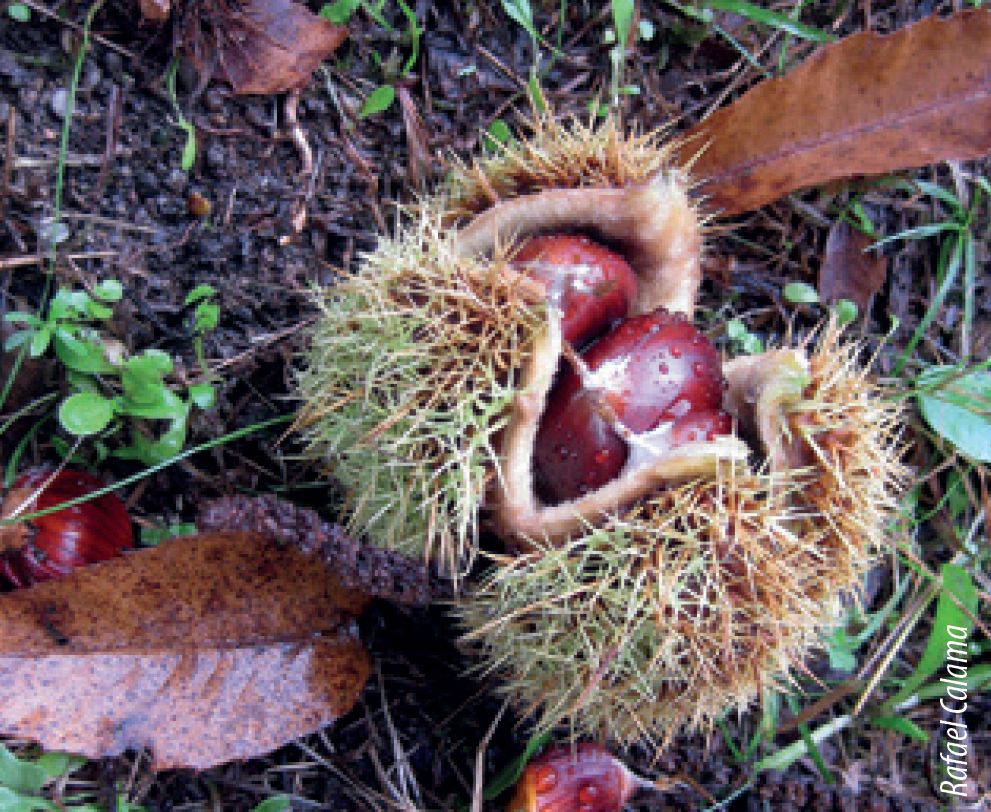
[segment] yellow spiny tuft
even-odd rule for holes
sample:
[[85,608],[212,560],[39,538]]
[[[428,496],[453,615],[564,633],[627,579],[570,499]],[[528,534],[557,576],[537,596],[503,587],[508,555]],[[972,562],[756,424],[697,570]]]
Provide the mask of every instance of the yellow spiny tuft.
[[[738,367],[738,417],[756,405],[761,440],[768,458],[747,467],[745,443],[735,465],[719,462],[714,476],[664,488],[650,480],[637,503],[603,516],[597,504],[586,528],[577,519],[555,544],[533,537],[525,554],[497,557],[486,580],[463,594],[457,610],[483,670],[498,673],[520,709],[537,714],[544,728],[565,722],[578,732],[628,743],[646,738],[662,744],[682,729],[709,729],[727,710],[743,708],[787,680],[837,618],[842,595],[855,593],[886,538],[907,473],[900,461],[900,407],[874,383],[862,364],[863,347],[843,342],[832,324],[795,351],[768,353]],[[487,500],[511,472],[533,490],[529,451],[516,471],[501,448],[527,404],[523,375],[530,366],[547,373],[533,378],[549,386],[559,358],[540,355],[555,322],[542,301],[547,292],[507,265],[507,250],[532,212],[531,194],[548,210],[568,193],[544,195],[543,191],[600,187],[599,198],[668,180],[679,201],[685,253],[659,270],[698,286],[698,225],[683,171],[669,167],[672,150],[661,131],[627,136],[613,119],[595,126],[538,118],[530,138],[511,143],[494,156],[455,166],[448,189],[404,213],[396,236],[384,239],[341,284],[319,294],[322,314],[298,388],[305,405],[298,423],[309,442],[309,453],[322,459],[347,492],[350,529],[374,544],[424,556],[457,580],[474,560]],[[509,207],[515,219],[475,252],[458,247],[457,238]],[[639,246],[640,221],[619,242]],[[595,230],[600,219],[597,207],[578,230]],[[690,288],[682,312],[691,313],[695,288]]]
[[512,141],[500,148],[497,154],[479,159],[469,164],[455,161],[450,180],[450,197],[445,202],[449,215],[457,219],[474,215],[499,201],[537,192],[545,189],[620,186],[645,182],[662,170],[670,169],[674,147],[663,128],[643,134],[624,134],[620,124],[612,117],[599,124],[587,125],[576,119],[565,125],[545,116],[539,116],[530,123],[530,137]]
[[885,541],[885,527],[896,511],[895,497],[907,474],[899,459],[899,407],[874,385],[858,365],[859,346],[841,343],[836,329],[826,329],[810,359],[811,381],[791,413],[792,429],[815,449],[815,463],[800,470],[741,472],[727,466],[715,480],[698,480],[658,494],[558,548],[537,542],[532,554],[498,559],[488,578],[459,604],[468,646],[482,656],[485,670],[500,674],[506,691],[523,711],[537,713],[543,728],[566,722],[576,733],[630,744],[647,738],[662,745],[680,730],[707,730],[730,709],[744,710],[766,690],[775,688],[820,645],[823,633],[837,621],[843,594],[854,594]]
[[330,469],[347,490],[351,530],[375,544],[430,558],[453,577],[469,566],[475,552],[479,508],[487,486],[494,454],[493,443],[515,391],[515,376],[527,358],[528,349],[542,319],[543,305],[529,300],[493,266],[456,256],[438,222],[425,209],[416,222],[395,238],[381,240],[377,250],[363,258],[359,272],[320,294],[321,316],[298,388],[305,405],[298,421],[313,456],[326,459]]

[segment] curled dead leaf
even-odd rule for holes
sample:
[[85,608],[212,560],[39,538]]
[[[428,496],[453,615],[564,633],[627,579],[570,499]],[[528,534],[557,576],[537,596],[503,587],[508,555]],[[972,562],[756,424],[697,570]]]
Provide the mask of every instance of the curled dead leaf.
[[314,14],[303,5],[292,0],[246,0],[237,4],[231,0],[204,0],[195,5],[185,24],[185,38],[189,45],[190,55],[199,70],[214,70],[214,78],[229,82],[236,94],[269,94],[283,92],[303,87],[321,62],[337,49],[347,35],[347,28],[336,25]]
[[234,759],[258,755],[325,725],[349,710],[360,693],[369,673],[368,655],[356,637],[354,621],[370,600],[363,592],[346,588],[318,556],[248,533],[212,533],[164,542],[161,546],[73,572],[69,577],[0,596],[0,733],[38,740],[44,747],[76,752],[92,758],[118,755],[126,749],[151,748],[154,767],[206,767]]
[[711,205],[725,215],[738,214],[771,202],[795,190],[846,177],[884,173],[951,159],[983,157],[991,147],[991,9],[969,9],[945,19],[932,17],[884,36],[865,31],[824,47],[786,75],[760,83],[728,107],[719,110],[688,133],[681,157],[685,162],[705,146],[692,169]]
[[873,242],[871,238],[855,229],[844,221],[837,221],[830,229],[826,242],[824,259],[819,273],[818,288],[820,299],[826,303],[846,299],[856,303],[861,313],[867,309],[870,298],[881,288],[887,276],[888,262],[884,256],[876,252],[864,252]]
[[202,531],[237,530],[260,534],[285,545],[293,546],[305,553],[319,556],[345,588],[358,591],[368,596],[408,605],[425,605],[430,599],[432,586],[424,563],[392,551],[360,543],[345,533],[340,526],[324,522],[315,511],[297,506],[271,495],[252,497],[237,495],[215,499],[205,504],[197,520],[197,526]]

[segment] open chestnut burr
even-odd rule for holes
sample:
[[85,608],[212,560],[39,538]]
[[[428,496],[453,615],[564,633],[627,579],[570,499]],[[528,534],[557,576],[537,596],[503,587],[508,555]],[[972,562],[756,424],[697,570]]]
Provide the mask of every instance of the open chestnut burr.
[[[574,731],[613,741],[666,740],[677,730],[708,727],[730,708],[744,708],[810,654],[885,542],[885,527],[906,474],[899,460],[900,407],[883,395],[861,364],[862,350],[829,324],[798,344],[720,363],[691,320],[694,316],[704,230],[685,169],[673,166],[662,134],[626,135],[613,120],[591,128],[540,119],[531,135],[494,156],[456,167],[449,186],[407,213],[394,237],[383,237],[354,275],[322,294],[323,315],[299,382],[303,426],[313,454],[324,458],[347,492],[351,529],[375,544],[421,553],[456,582],[466,641],[524,711],[536,713],[544,727],[566,720]],[[568,397],[590,399],[581,421],[603,421],[623,462],[587,483],[570,471],[548,489],[544,446],[557,449],[554,424],[566,435],[575,416],[554,423],[562,386]],[[693,341],[700,346],[692,361],[703,369],[705,395],[681,388],[639,424],[610,393],[605,367],[628,388],[664,389],[668,381],[621,376],[642,361],[632,352],[684,351]],[[543,244],[574,238],[618,255],[634,271],[634,285],[616,281],[592,262],[540,261]],[[568,301],[609,277],[602,325],[588,348],[575,346]],[[483,528],[493,529],[505,545],[480,583],[464,583]],[[615,313],[615,284],[627,291],[626,313]],[[680,401],[695,422],[678,431]],[[663,348],[646,335],[672,329]]]

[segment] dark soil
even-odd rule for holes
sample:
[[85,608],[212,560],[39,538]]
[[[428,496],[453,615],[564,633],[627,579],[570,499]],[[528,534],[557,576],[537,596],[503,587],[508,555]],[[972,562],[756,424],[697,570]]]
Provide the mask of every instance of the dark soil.
[[[217,408],[194,418],[190,443],[202,442],[295,409],[286,397],[314,310],[307,292],[330,282],[394,220],[394,202],[411,200],[420,185],[444,175],[447,154],[473,155],[489,122],[527,112],[524,89],[532,58],[531,41],[496,2],[414,4],[423,34],[418,63],[401,83],[422,119],[427,160],[409,161],[407,130],[398,103],[381,115],[358,119],[361,98],[382,81],[376,54],[391,65],[410,53],[398,8],[387,2],[384,12],[397,29],[390,34],[359,11],[349,41],[300,96],[299,120],[315,156],[315,177],[301,178],[301,159],[286,130],[282,97],[236,97],[223,84],[205,84],[185,65],[179,71],[178,103],[197,130],[198,146],[192,171],[179,169],[184,138],[162,80],[174,47],[174,28],[142,24],[136,4],[121,0],[98,13],[72,119],[62,216],[69,230],[52,271],[57,286],[117,278],[127,291],[113,321],[117,337],[131,349],[157,347],[195,367],[187,292],[202,282],[215,286],[222,309],[219,328],[207,339],[206,355],[222,380]],[[406,611],[382,603],[363,622],[376,667],[359,706],[334,725],[263,759],[205,771],[153,774],[141,754],[87,766],[81,786],[105,804],[116,789],[150,810],[248,810],[273,793],[291,793],[294,809],[460,809],[471,797],[477,749],[503,704],[491,681],[472,678],[442,607]],[[753,777],[749,765],[738,766],[723,737],[680,737],[660,755],[634,748],[627,761],[645,776],[687,775],[733,810],[919,810],[939,808],[930,785],[935,752],[908,739],[858,722],[850,733],[829,740],[820,750],[837,783],[827,784],[809,759]],[[42,219],[51,215],[58,144],[77,29],[34,12],[30,23],[0,22],[0,119],[12,134],[3,160],[11,178],[0,199],[0,248],[3,312],[38,308],[47,265],[18,259],[44,251]],[[833,189],[795,196],[714,231],[708,254],[704,308],[721,319],[746,312],[749,326],[773,338],[789,328],[793,314],[778,299],[783,281],[815,281],[834,204],[850,191]],[[626,79],[641,90],[626,100],[625,119],[645,130],[668,122],[681,131],[762,77],[731,45],[665,5],[643,4],[656,33],[628,63]],[[334,492],[277,427],[166,468],[125,494],[141,523],[157,526],[192,520],[202,499],[235,492],[279,494],[334,518]],[[542,80],[549,104],[560,115],[585,114],[589,101],[606,95],[610,65],[602,34],[609,23],[609,4],[580,1],[558,20],[556,3],[536,3],[539,26],[563,51]],[[871,338],[885,335],[890,312],[902,321],[889,354],[907,339],[924,310],[936,259],[921,241],[893,250],[890,283],[876,298],[863,330]],[[869,27],[888,31],[933,12],[951,12],[953,3],[879,1],[837,9],[819,2],[801,18],[842,35]],[[868,213],[886,234],[917,223],[922,204],[879,188],[867,195]],[[484,756],[486,780],[522,751],[530,730],[509,712],[498,725]],[[782,38],[726,13],[716,21],[773,71]],[[640,797],[638,810],[691,810],[709,806],[693,789]],[[991,338],[991,288],[984,280],[974,338],[977,357],[986,356]],[[729,739],[746,743],[761,721],[754,712],[726,722]],[[932,561],[947,560],[945,536],[927,524],[921,531]],[[986,731],[991,701],[974,696],[968,717],[973,731]],[[43,431],[27,446],[26,462],[57,459]],[[4,462],[32,421],[22,421],[0,439]],[[139,469],[110,459],[99,466],[107,478],[120,478]],[[86,3],[61,4],[66,21],[81,23]],[[44,366],[30,380],[60,385],[60,370]],[[194,193],[211,203],[206,219],[189,213]],[[848,677],[813,662],[811,671],[834,684]],[[928,710],[914,720],[927,731],[938,727],[937,711]],[[38,387],[19,382],[12,399],[23,404]],[[813,727],[850,708],[842,703],[809,722]],[[787,60],[797,62],[811,47],[794,40]],[[292,220],[304,205],[308,224],[296,235]],[[926,637],[920,631],[905,651],[920,651]],[[935,329],[953,335],[952,313]],[[823,690],[803,678],[811,702]],[[938,502],[938,480],[922,498]],[[779,747],[795,740],[794,730],[777,738]],[[987,792],[990,765],[976,779]],[[979,243],[980,260],[988,262],[987,241]]]

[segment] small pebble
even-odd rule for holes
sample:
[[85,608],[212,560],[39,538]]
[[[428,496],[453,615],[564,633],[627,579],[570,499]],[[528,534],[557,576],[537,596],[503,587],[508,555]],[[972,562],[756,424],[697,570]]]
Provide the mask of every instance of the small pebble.
[[122,56],[115,51],[107,49],[104,54],[103,61],[104,67],[109,74],[116,77],[120,75],[122,68]]
[[188,175],[178,167],[173,167],[169,173],[165,181],[165,185],[172,193],[179,193],[183,191],[188,183]]
[[197,191],[192,191],[187,198],[187,210],[190,215],[198,219],[204,219],[210,215],[212,208],[210,200]]
[[207,110],[213,112],[217,112],[223,110],[225,106],[225,94],[219,88],[211,87],[204,93],[204,104]]
[[252,125],[264,130],[270,130],[272,126],[271,117],[262,104],[252,104],[245,110],[245,119]]
[[83,91],[89,92],[95,89],[99,84],[102,78],[102,74],[98,65],[92,60],[88,60],[85,64],[82,74],[80,78],[79,89]]
[[326,113],[327,105],[324,99],[316,97],[307,100],[305,104],[306,109],[309,114],[314,117],[321,117]]
[[135,186],[138,193],[141,197],[152,197],[159,190],[159,176],[154,172],[147,169],[142,169],[137,172],[135,176]]
[[208,146],[205,156],[207,166],[211,169],[216,171],[223,169],[226,163],[226,153],[222,144],[215,141]]
[[54,115],[60,120],[65,118],[68,101],[68,91],[64,88],[57,88],[52,94],[50,101],[50,108]]

